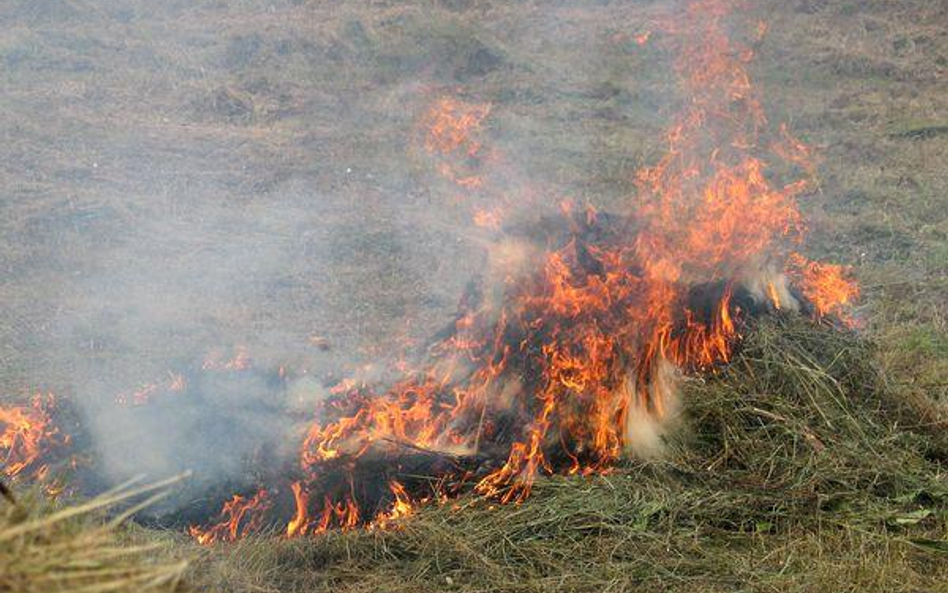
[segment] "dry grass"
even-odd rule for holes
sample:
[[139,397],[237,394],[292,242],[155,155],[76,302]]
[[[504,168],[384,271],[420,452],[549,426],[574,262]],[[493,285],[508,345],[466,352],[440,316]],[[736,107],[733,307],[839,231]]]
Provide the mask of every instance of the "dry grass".
[[44,501],[36,491],[13,505],[6,504],[0,517],[0,590],[19,593],[133,593],[141,591],[168,592],[178,591],[180,580],[187,566],[187,561],[173,558],[168,542],[159,537],[123,527],[123,522],[136,511],[159,500],[175,480],[142,487],[130,483],[92,499],[67,506],[56,506]]

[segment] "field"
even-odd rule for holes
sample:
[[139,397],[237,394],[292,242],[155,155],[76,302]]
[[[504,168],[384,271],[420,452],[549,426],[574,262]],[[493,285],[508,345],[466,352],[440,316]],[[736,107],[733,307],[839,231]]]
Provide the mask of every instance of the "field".
[[[424,340],[450,320],[465,285],[481,266],[487,231],[474,225],[465,193],[435,174],[431,157],[418,147],[418,125],[426,110],[442,96],[492,106],[480,139],[504,158],[491,175],[515,200],[525,191],[551,205],[567,198],[615,211],[634,195],[633,173],[663,154],[665,127],[682,102],[661,32],[637,41],[678,0],[513,2],[477,0],[323,2],[28,0],[0,6],[0,302],[0,380],[4,401],[21,401],[37,390],[90,400],[105,399],[214,351],[243,346],[262,364],[306,367],[319,377],[343,377]],[[340,533],[289,541],[257,538],[204,550],[179,533],[154,532],[133,526],[102,535],[110,541],[146,541],[161,547],[160,569],[126,585],[206,591],[534,591],[948,591],[948,488],[945,475],[948,366],[948,6],[924,0],[758,0],[733,16],[735,31],[768,24],[750,68],[771,123],[783,122],[816,153],[816,190],[800,199],[809,227],[806,255],[852,266],[863,290],[855,335],[780,317],[760,324],[729,371],[685,385],[685,429],[662,461],[630,462],[611,476],[545,479],[524,505],[496,508],[472,498],[422,509],[397,531]]]

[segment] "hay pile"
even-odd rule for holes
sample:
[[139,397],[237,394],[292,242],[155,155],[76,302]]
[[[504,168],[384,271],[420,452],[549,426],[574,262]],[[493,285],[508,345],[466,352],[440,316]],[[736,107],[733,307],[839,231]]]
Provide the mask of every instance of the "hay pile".
[[597,478],[549,478],[539,482],[534,496],[521,505],[499,506],[472,497],[421,509],[395,531],[332,533],[310,540],[276,541],[262,537],[208,551],[190,580],[211,590],[460,591],[749,590],[812,591],[931,591],[948,589],[948,483],[944,469],[948,451],[945,417],[893,398],[873,365],[872,347],[837,329],[789,316],[759,321],[732,364],[716,376],[688,381],[683,426],[664,461],[631,462],[611,475]]

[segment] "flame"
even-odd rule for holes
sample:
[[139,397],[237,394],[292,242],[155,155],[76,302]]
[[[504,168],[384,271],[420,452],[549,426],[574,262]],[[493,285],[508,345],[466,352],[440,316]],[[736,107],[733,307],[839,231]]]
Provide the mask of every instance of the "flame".
[[308,495],[304,490],[301,482],[297,481],[291,485],[296,511],[294,518],[288,523],[286,532],[288,537],[305,534],[309,524],[308,513]]
[[218,522],[206,528],[193,525],[189,527],[189,534],[202,545],[206,545],[217,542],[234,541],[246,534],[258,530],[262,525],[265,511],[269,509],[271,505],[266,489],[260,489],[252,498],[248,499],[240,495],[236,495],[224,505]]
[[34,396],[29,406],[16,406],[0,407],[0,456],[3,460],[3,473],[11,478],[20,478],[27,477],[41,481],[48,475],[49,467],[45,458],[52,452],[68,443],[69,438],[61,432],[52,420],[51,413],[55,406],[55,397],[51,394],[43,395],[39,394]]
[[848,310],[859,296],[859,286],[850,278],[852,270],[843,266],[812,261],[799,254],[795,253],[790,256],[788,263],[788,274],[793,278],[803,294],[813,306],[815,314],[819,317],[834,315],[846,324],[851,326],[855,323]]
[[403,485],[397,481],[393,481],[389,484],[389,488],[394,498],[391,509],[386,512],[382,512],[378,514],[372,523],[372,526],[382,529],[389,529],[395,527],[399,519],[409,516],[414,512],[414,505],[411,500],[410,496]]
[[483,144],[479,138],[482,131],[482,123],[493,107],[487,103],[469,103],[450,97],[443,97],[432,105],[422,119],[424,134],[423,144],[426,151],[438,160],[436,167],[440,175],[466,190],[474,190],[483,186],[484,180],[476,171],[479,161],[483,156]]
[[503,220],[503,211],[498,207],[494,207],[489,209],[481,208],[476,208],[473,219],[476,226],[487,229],[494,230],[500,230]]
[[[164,384],[160,384],[156,382],[148,383],[142,385],[137,389],[130,392],[122,392],[116,395],[115,400],[119,405],[125,405],[142,406],[147,404],[153,400],[155,396],[161,393],[179,393],[185,391],[187,387],[187,383],[184,376],[168,369],[167,373],[168,377]],[[212,368],[205,363],[204,369]]]
[[174,372],[169,370],[168,372],[169,380],[167,386],[167,390],[174,392],[183,392],[187,387],[187,382],[183,375]]
[[343,530],[350,529],[359,525],[360,519],[360,514],[359,507],[350,496],[345,496],[340,502],[335,503],[327,497],[324,500],[323,508],[319,515],[319,519],[313,533],[320,533],[325,531],[332,527],[336,527]]
[[[456,335],[434,349],[443,359],[380,394],[354,389],[345,396],[337,420],[311,426],[301,453],[303,471],[316,475],[321,464],[364,456],[395,443],[435,450],[477,449],[484,439],[497,437],[489,411],[513,408],[525,427],[510,445],[505,464],[477,482],[476,491],[508,503],[527,497],[537,474],[553,472],[565,457],[567,473],[605,472],[633,438],[625,432],[630,411],[641,409],[660,419],[669,408],[670,382],[659,379],[666,364],[683,369],[707,369],[728,361],[739,334],[740,309],[731,302],[735,284],[769,263],[762,255],[777,253],[782,242],[800,240],[805,229],[793,198],[807,187],[803,182],[775,188],[765,176],[766,164],[753,154],[766,119],[745,67],[754,54],[726,36],[722,21],[730,7],[722,1],[694,1],[683,21],[669,28],[683,31],[676,67],[689,100],[667,133],[668,153],[654,166],[641,169],[636,177],[639,194],[630,204],[641,229],[627,242],[608,245],[570,243],[545,255],[540,274],[508,282],[502,311],[470,311],[458,320]],[[427,146],[431,151],[476,153],[482,148],[467,136],[490,110],[443,100],[438,107]],[[688,286],[726,283],[710,315],[690,310]],[[595,223],[596,212],[577,213],[570,205],[563,212],[578,227]],[[536,377],[530,391],[525,393],[511,374],[526,367]],[[459,382],[454,374],[473,364],[473,370]],[[803,144],[793,144],[793,155],[805,155]]]
[[229,358],[224,358],[219,351],[212,352],[206,357],[202,366],[203,370],[215,370],[236,371],[245,370],[250,367],[251,361],[246,347],[242,346],[237,346],[234,350],[233,355]]
[[483,145],[474,136],[480,131],[482,122],[490,112],[491,108],[489,104],[467,103],[451,97],[444,97],[433,105],[428,115],[428,130],[425,140],[425,147],[429,152],[444,154],[460,153],[472,157],[477,155]]

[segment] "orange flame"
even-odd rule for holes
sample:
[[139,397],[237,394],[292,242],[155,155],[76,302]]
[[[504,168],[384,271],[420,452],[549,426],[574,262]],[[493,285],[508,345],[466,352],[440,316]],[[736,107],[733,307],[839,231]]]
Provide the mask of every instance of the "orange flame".
[[219,370],[234,371],[245,370],[250,367],[251,361],[247,349],[242,346],[237,346],[234,350],[233,355],[229,358],[223,358],[220,352],[212,352],[206,357],[202,367],[205,370]]
[[483,145],[479,137],[482,130],[482,123],[491,111],[491,105],[465,102],[454,98],[444,97],[437,101],[428,111],[422,119],[424,133],[423,144],[426,151],[438,160],[436,167],[441,176],[466,190],[475,190],[483,186],[484,181],[476,169],[483,155]]
[[262,526],[263,514],[271,505],[266,489],[260,489],[250,500],[237,494],[224,505],[220,515],[220,521],[207,528],[203,528],[193,525],[189,528],[190,535],[202,545],[206,545],[217,542],[234,541],[246,534],[257,530]]
[[490,112],[491,108],[489,104],[468,103],[445,96],[432,107],[427,116],[428,130],[425,140],[425,146],[428,151],[445,155],[457,153],[472,157],[478,154],[482,146],[475,136],[480,131],[482,122]]
[[287,537],[305,534],[309,525],[308,512],[308,495],[304,490],[301,482],[297,481],[291,485],[296,511],[294,518],[287,524]]
[[478,208],[475,209],[474,218],[475,225],[482,228],[493,230],[500,230],[503,220],[503,211],[497,207],[488,209]]
[[408,493],[402,484],[397,481],[393,481],[389,484],[389,488],[394,498],[391,509],[386,512],[380,512],[373,521],[372,525],[382,529],[389,529],[395,526],[398,520],[411,515],[414,511],[414,506]]
[[[762,255],[778,253],[781,241],[800,239],[805,229],[793,198],[807,187],[801,182],[781,188],[772,186],[765,175],[766,164],[752,153],[766,120],[746,69],[753,51],[730,40],[721,22],[731,7],[721,0],[694,1],[684,19],[669,29],[682,32],[676,67],[690,101],[668,131],[668,153],[655,166],[644,168],[635,176],[640,196],[630,202],[640,227],[632,242],[608,250],[571,244],[546,254],[539,278],[508,285],[507,305],[499,312],[474,312],[459,319],[457,334],[436,350],[445,358],[433,367],[381,394],[351,391],[338,420],[311,426],[302,450],[303,471],[314,471],[319,464],[345,457],[355,459],[391,441],[440,450],[454,447],[474,449],[492,426],[483,422],[486,410],[514,405],[528,418],[522,437],[511,444],[505,465],[479,481],[476,490],[509,503],[527,496],[537,473],[555,470],[548,452],[556,441],[567,441],[568,472],[605,471],[628,443],[623,422],[631,406],[644,407],[660,418],[667,406],[665,388],[655,377],[663,360],[682,368],[708,368],[728,360],[738,335],[731,285],[769,263]],[[478,153],[481,144],[469,140],[468,131],[477,127],[488,111],[444,99],[437,107],[427,145],[429,151]],[[714,282],[729,282],[708,319],[688,309],[686,287]],[[506,366],[514,356],[528,357],[540,376],[532,393],[521,393]],[[476,368],[461,385],[451,375],[472,360]],[[521,335],[520,351],[512,351],[503,336],[510,332]],[[802,161],[807,154],[804,145],[794,142],[789,150]],[[594,259],[600,272],[591,275],[580,261]],[[543,344],[536,353],[522,350],[535,343]],[[568,207],[563,216],[578,218]]]
[[68,436],[62,434],[51,418],[51,411],[55,406],[55,400],[52,394],[35,396],[29,406],[18,406],[0,407],[0,456],[4,460],[3,471],[8,477],[14,478],[28,476],[42,480],[47,475],[49,467],[43,460],[49,453],[68,443]]
[[806,298],[812,303],[816,315],[820,317],[834,315],[848,325],[853,325],[854,321],[849,313],[849,309],[860,295],[858,286],[850,277],[852,271],[843,266],[811,261],[799,254],[795,253],[790,256],[788,263],[788,273],[795,281]]

